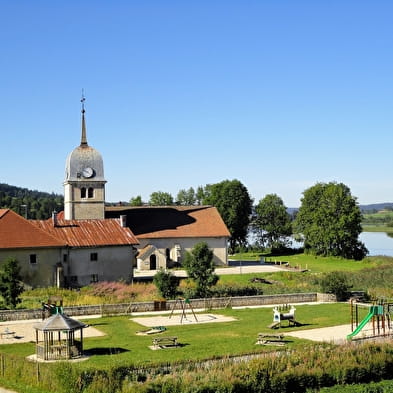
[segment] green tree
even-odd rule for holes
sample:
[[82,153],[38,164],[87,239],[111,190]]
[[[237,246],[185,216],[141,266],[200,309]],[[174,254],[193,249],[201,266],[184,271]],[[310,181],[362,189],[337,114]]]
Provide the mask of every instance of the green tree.
[[177,288],[179,284],[179,278],[173,275],[171,272],[161,269],[154,275],[153,282],[163,298],[168,299],[172,299],[176,297],[178,291]]
[[367,254],[367,250],[363,243],[358,240],[358,236],[362,232],[361,223],[362,216],[355,197],[352,196],[349,188],[341,183],[331,182],[329,183],[318,183],[304,191],[301,206],[294,222],[296,230],[303,235],[305,251],[313,254],[325,256],[338,256],[350,259],[361,260]]
[[176,199],[176,204],[178,205],[191,206],[196,204],[196,199],[195,190],[191,187],[187,190],[183,189],[178,192]]
[[214,286],[217,282],[219,277],[214,272],[213,253],[205,242],[200,242],[195,245],[191,251],[186,253],[183,265],[188,275],[196,284],[195,296],[203,298],[208,296],[210,293],[210,287]]
[[244,245],[246,241],[252,208],[252,200],[249,195],[247,188],[238,180],[234,179],[235,180],[226,180],[216,184],[207,185],[205,188],[205,195],[203,200],[203,204],[213,205],[217,208],[228,229],[231,233],[230,244],[231,251],[233,252],[236,245]]
[[23,291],[23,285],[21,281],[22,279],[20,273],[20,266],[15,258],[9,258],[5,260],[0,273],[0,293],[2,296],[7,307],[11,307],[13,310],[21,301],[19,296]]
[[289,243],[288,236],[292,235],[292,229],[291,218],[281,198],[275,194],[269,194],[260,200],[258,204],[255,208],[255,217],[252,225],[255,232],[260,243],[264,246],[270,247],[272,250],[279,249],[288,245]]
[[197,205],[201,205],[205,196],[205,192],[203,187],[202,186],[198,186],[195,195],[196,199],[196,203]]
[[139,194],[138,196],[134,197],[133,196],[130,200],[130,205],[133,206],[142,206],[143,204],[142,198]]
[[157,192],[153,192],[150,196],[149,205],[154,206],[170,206],[174,204],[173,198],[171,194],[166,192],[158,191]]

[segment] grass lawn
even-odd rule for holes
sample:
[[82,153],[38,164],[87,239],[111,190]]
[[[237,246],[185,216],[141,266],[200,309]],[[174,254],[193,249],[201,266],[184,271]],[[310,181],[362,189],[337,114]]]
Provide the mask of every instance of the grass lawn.
[[363,231],[366,232],[383,232],[391,234],[393,233],[393,227],[386,226],[385,224],[381,225],[363,224],[362,227]]
[[[104,337],[84,338],[84,350],[90,352],[91,357],[88,361],[80,363],[81,367],[103,367],[107,365],[120,364],[146,366],[164,362],[172,362],[186,360],[195,360],[257,352],[276,350],[276,347],[255,346],[258,333],[267,333],[288,332],[301,329],[309,329],[350,323],[350,309],[348,304],[336,304],[308,305],[297,306],[296,319],[305,326],[298,327],[283,327],[277,330],[272,330],[267,327],[273,322],[272,307],[253,309],[230,309],[214,310],[209,313],[226,315],[234,317],[236,321],[231,322],[173,326],[168,326],[166,332],[161,336],[177,336],[179,341],[183,346],[179,348],[152,351],[149,347],[152,343],[152,336],[136,336],[137,331],[147,328],[132,321],[128,317],[108,317],[85,321],[89,324],[106,333]],[[33,343],[24,344],[9,344],[0,346],[0,352],[12,353],[26,356],[35,352]],[[304,345],[306,341],[294,338],[288,343],[287,348],[293,348],[299,345]]]
[[[280,256],[264,256],[265,262],[288,262],[293,267],[299,267],[302,269],[307,269],[313,272],[328,272],[340,270],[343,271],[358,271],[365,268],[376,267],[379,263],[378,258],[374,257],[365,258],[361,261],[350,260],[337,257],[324,257],[301,253],[297,254]],[[259,253],[238,253],[234,258],[230,257],[230,259],[255,261],[259,261],[263,254]],[[247,260],[246,255],[249,255]]]
[[[300,254],[277,256],[264,256],[265,262],[277,263],[280,262],[288,262],[293,267],[297,267],[318,273],[321,272],[328,272],[340,270],[343,271],[358,271],[365,268],[376,267],[379,263],[378,258],[372,257],[359,261],[350,260],[337,257],[326,257],[316,256],[302,253]],[[239,253],[229,259],[248,261],[259,261],[263,253],[253,253]]]

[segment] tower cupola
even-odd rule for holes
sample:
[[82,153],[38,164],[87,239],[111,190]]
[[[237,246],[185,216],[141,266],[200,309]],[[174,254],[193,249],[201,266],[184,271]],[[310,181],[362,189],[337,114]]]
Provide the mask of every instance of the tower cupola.
[[84,103],[86,98],[82,95],[81,104],[82,102],[82,123],[81,140],[80,145],[73,150],[68,156],[66,162],[64,186],[65,190],[64,200],[65,206],[64,211],[65,219],[85,219],[104,218],[105,194],[105,184],[103,159],[100,153],[88,144],[87,140]]

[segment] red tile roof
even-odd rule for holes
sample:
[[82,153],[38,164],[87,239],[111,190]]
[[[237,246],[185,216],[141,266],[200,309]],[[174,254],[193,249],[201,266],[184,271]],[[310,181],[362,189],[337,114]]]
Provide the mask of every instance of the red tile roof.
[[0,209],[0,249],[31,248],[54,247],[61,247],[66,245],[64,241],[52,236],[43,230],[39,229],[28,220],[9,209]]
[[127,224],[138,239],[153,238],[201,237],[230,237],[230,233],[216,208],[211,206],[186,206],[148,207],[144,206],[138,207],[117,206],[113,207],[106,207],[106,217],[117,217],[122,214],[127,215]]
[[64,220],[58,219],[55,227],[51,218],[48,220],[31,221],[35,226],[66,243],[69,247],[84,247],[107,246],[134,245],[138,244],[139,242],[129,228],[121,227],[118,219],[72,220]]

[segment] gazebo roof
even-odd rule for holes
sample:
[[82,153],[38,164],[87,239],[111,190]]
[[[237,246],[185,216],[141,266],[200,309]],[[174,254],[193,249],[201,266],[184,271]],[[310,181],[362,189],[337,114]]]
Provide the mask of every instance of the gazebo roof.
[[56,314],[34,326],[35,330],[46,331],[53,331],[70,330],[74,330],[81,329],[87,327],[87,325],[81,322],[71,318],[64,314]]

